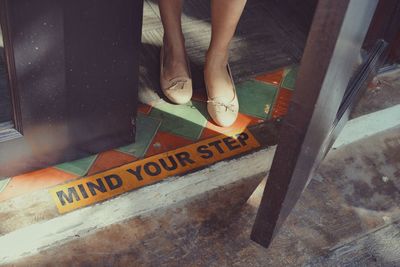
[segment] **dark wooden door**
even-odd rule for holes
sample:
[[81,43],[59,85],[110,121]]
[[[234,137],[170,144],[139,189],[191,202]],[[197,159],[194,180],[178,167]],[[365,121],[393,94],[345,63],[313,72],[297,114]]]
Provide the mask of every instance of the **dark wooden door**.
[[311,177],[328,150],[346,120],[348,109],[354,101],[358,93],[368,80],[368,73],[373,71],[385,46],[385,42],[380,40],[371,51],[367,61],[356,71],[357,63],[361,48],[376,7],[378,0],[319,0],[302,59],[295,87],[295,91],[286,116],[280,130],[280,138],[253,229],[251,239],[267,248],[300,197]]
[[0,50],[0,177],[13,175],[58,163],[71,160],[133,142],[135,135],[135,121],[137,101],[138,73],[143,1],[119,0],[87,0],[83,1],[67,0],[0,0],[0,18],[3,44]]
[[372,21],[364,43],[364,47],[368,49],[372,47],[375,43],[377,39],[383,39],[388,42],[389,46],[386,52],[384,52],[388,54],[386,64],[392,64],[400,61],[400,1],[396,0],[380,0],[378,4]]

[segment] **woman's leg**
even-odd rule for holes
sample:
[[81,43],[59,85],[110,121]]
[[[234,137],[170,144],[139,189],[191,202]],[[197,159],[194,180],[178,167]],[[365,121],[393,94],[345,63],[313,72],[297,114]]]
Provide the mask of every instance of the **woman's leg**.
[[229,44],[234,34],[236,27],[246,3],[246,0],[211,0],[212,20],[212,33],[211,42],[207,54],[204,75],[205,73],[205,81],[208,86],[209,97],[212,98],[222,96],[226,96],[230,99],[234,97],[230,78],[227,72],[226,67],[228,60],[228,54]]
[[167,79],[171,79],[180,76],[188,76],[189,74],[187,68],[185,47],[181,24],[181,17],[183,0],[159,0],[159,8],[161,16],[162,23],[164,28],[163,47],[165,52],[164,55],[164,77]]

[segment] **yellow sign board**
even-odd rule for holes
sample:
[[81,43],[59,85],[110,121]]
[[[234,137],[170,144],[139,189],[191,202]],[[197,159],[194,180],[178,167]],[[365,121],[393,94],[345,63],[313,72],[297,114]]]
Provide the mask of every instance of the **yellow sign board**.
[[64,213],[99,202],[143,186],[154,183],[170,176],[181,174],[200,167],[212,164],[216,162],[253,149],[260,146],[256,140],[247,129],[240,133],[218,136],[170,151],[140,160],[90,176],[81,178],[55,187],[49,190],[52,196],[60,213]]

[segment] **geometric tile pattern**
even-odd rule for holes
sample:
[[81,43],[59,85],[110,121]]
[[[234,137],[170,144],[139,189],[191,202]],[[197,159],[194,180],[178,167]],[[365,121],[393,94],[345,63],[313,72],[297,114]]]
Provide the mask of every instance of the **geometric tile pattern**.
[[81,176],[91,175],[135,161],[139,159],[155,155],[179,148],[217,135],[229,132],[243,130],[251,125],[257,124],[269,119],[274,119],[284,116],[287,110],[293,91],[298,68],[293,66],[264,74],[236,85],[240,108],[239,116],[235,124],[227,128],[221,127],[214,124],[207,113],[205,91],[197,90],[191,102],[185,105],[176,105],[165,102],[158,103],[153,106],[139,104],[138,108],[136,142],[113,150],[107,151],[85,158],[17,176],[0,180],[0,201],[59,184]]
[[204,139],[212,137],[218,135],[236,131],[242,131],[248,127],[252,125],[258,124],[264,121],[264,120],[246,114],[240,113],[239,113],[238,117],[236,121],[232,126],[228,127],[222,127],[217,125],[210,121],[208,121],[206,127],[204,128],[200,139]]
[[285,69],[280,69],[273,72],[267,73],[266,74],[257,76],[256,79],[257,80],[267,83],[277,86],[279,86],[285,74]]
[[81,176],[86,175],[90,167],[95,160],[96,159],[96,155],[92,156],[86,157],[81,159],[69,162],[67,162],[54,166],[55,168],[63,171],[69,173],[74,174],[78,176]]
[[157,132],[160,126],[161,122],[159,119],[147,116],[141,113],[138,113],[136,123],[136,142],[132,144],[122,147],[116,150],[132,155],[137,158],[142,158],[147,150],[150,144]]
[[167,132],[162,131],[158,131],[152,142],[149,147],[146,153],[146,157],[148,157],[159,154],[179,148],[193,143],[193,141],[177,135]]
[[[196,140],[199,138],[204,127],[206,125],[208,116],[206,106],[202,103],[193,99],[189,103],[181,105],[177,105],[164,102],[153,107],[149,115],[152,117],[160,119],[162,122],[160,128],[161,131],[168,132],[184,137],[191,140]],[[182,116],[183,113],[186,116]]]
[[254,116],[260,118],[265,119],[269,118],[271,107],[274,101],[278,88],[277,86],[261,82],[255,80],[251,80],[242,83],[237,86],[237,93],[239,101],[240,112]]
[[289,102],[290,102],[293,91],[285,88],[280,88],[272,113],[272,118],[274,119],[279,118],[283,116],[287,113],[289,106]]
[[9,181],[7,185],[0,194],[0,201],[15,197],[41,189],[51,187],[78,177],[78,176],[73,174],[62,171],[55,168],[50,167],[47,168],[20,175],[14,177]]
[[138,108],[138,112],[142,113],[143,114],[148,114],[150,111],[152,107],[148,105],[141,103],[139,103]]
[[286,68],[283,80],[281,84],[281,87],[286,88],[292,90],[294,90],[296,77],[297,75],[298,70],[298,66],[294,66],[291,68]]
[[87,175],[92,175],[113,168],[118,167],[123,165],[134,161],[138,159],[137,158],[128,154],[120,152],[116,150],[112,150],[104,152],[103,152],[98,155],[96,159],[91,166],[89,171],[88,171]]

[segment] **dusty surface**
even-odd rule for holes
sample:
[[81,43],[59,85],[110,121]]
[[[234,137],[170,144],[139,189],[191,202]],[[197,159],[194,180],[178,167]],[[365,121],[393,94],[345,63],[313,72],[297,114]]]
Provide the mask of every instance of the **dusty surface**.
[[347,243],[335,247],[327,256],[318,258],[314,260],[309,264],[312,266],[399,266],[400,258],[400,221],[398,221],[384,226],[374,231]]
[[352,115],[353,118],[369,113],[384,109],[395,105],[400,103],[400,68],[382,74],[375,77],[373,81],[368,88],[365,93],[361,98],[353,112]]
[[[400,265],[400,254],[392,254],[400,248],[400,237],[391,235],[389,240],[387,233],[373,230],[380,228],[393,234],[393,229],[388,230],[384,227],[399,227],[395,222],[400,219],[400,129],[397,128],[330,152],[314,179],[310,183],[282,230],[268,251],[252,242],[249,237],[261,191],[261,185],[245,205],[240,204],[244,200],[246,185],[227,188],[225,192],[216,192],[164,210],[109,227],[85,238],[79,238],[69,243],[22,260],[15,266],[43,266],[57,264],[57,266],[296,266],[309,264],[313,266],[337,266],[339,258],[344,263],[360,266],[370,265],[391,266]],[[361,261],[351,261],[351,252],[347,250],[347,258],[338,256],[348,244],[361,246]],[[377,237],[382,244],[390,242],[391,246],[385,250],[369,249],[378,247]]]

